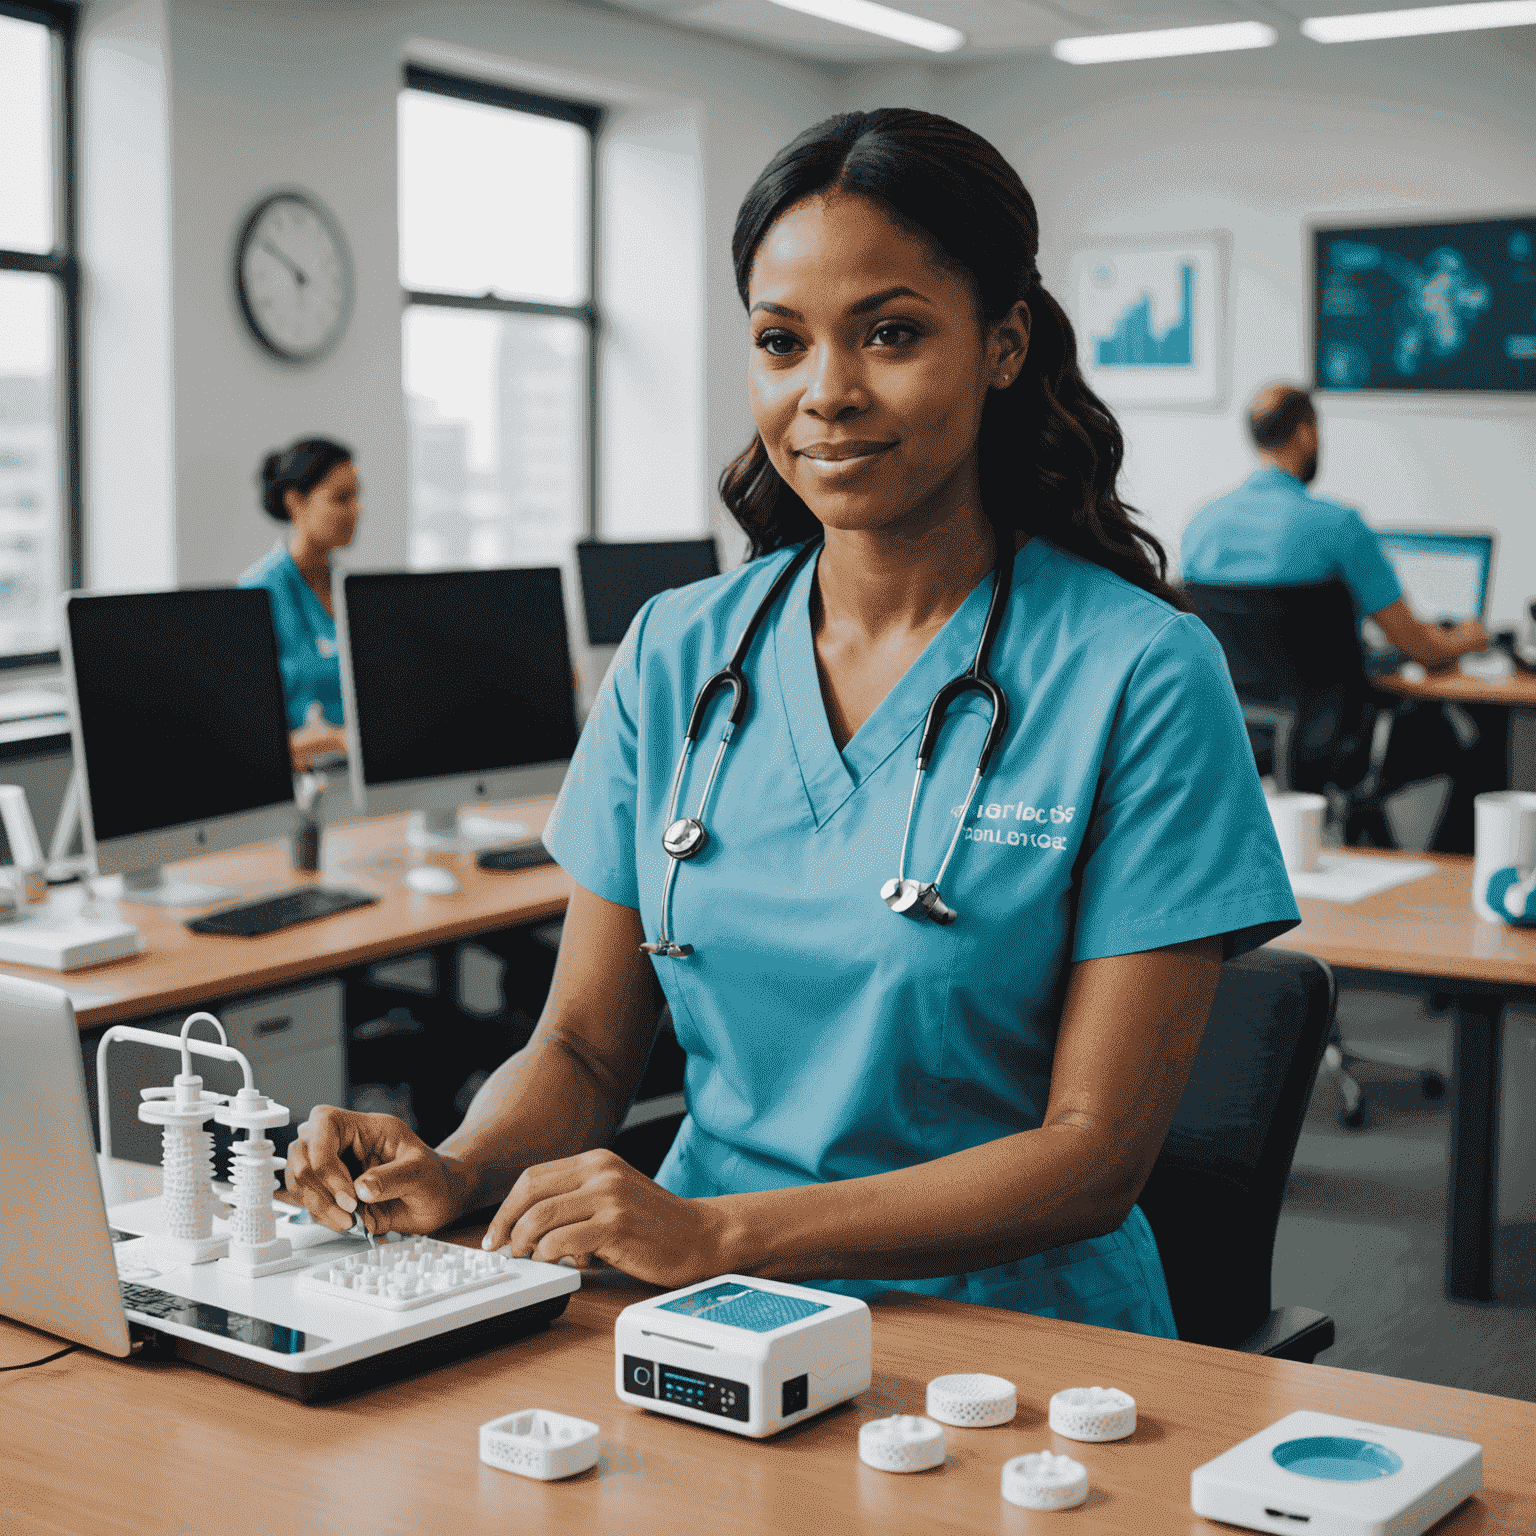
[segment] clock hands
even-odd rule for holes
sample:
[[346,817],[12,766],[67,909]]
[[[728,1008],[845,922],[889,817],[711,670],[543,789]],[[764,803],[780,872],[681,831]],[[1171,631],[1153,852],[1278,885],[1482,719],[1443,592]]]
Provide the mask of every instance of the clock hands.
[[303,288],[308,282],[307,275],[292,259],[277,247],[268,239],[264,237],[258,242],[260,247],[276,258],[290,270],[298,287]]

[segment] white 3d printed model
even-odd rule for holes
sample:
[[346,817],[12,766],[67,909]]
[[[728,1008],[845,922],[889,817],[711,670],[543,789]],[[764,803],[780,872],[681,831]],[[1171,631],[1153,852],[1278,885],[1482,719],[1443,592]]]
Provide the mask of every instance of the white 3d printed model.
[[[97,1074],[101,1155],[105,1165],[111,1158],[108,1046],[115,1041],[130,1040],[180,1052],[183,1066],[171,1087],[143,1089],[138,1114],[141,1121],[162,1126],[162,1188],[160,1203],[164,1231],[150,1237],[155,1249],[170,1261],[197,1265],[219,1259],[233,1272],[252,1278],[310,1262],[293,1256],[288,1238],[277,1238],[271,1203],[274,1173],[285,1161],[273,1156],[274,1144],[256,1132],[289,1124],[290,1111],[256,1091],[249,1060],[228,1044],[224,1027],[213,1015],[200,1011],[187,1018],[178,1037],[121,1025],[106,1030],[97,1049]],[[233,1144],[231,1157],[236,1206],[229,1237],[212,1234],[216,1202],[212,1187],[212,1136],[204,1129],[210,1117],[247,1133]],[[244,1086],[233,1096],[203,1092],[203,1079],[190,1070],[193,1053],[238,1063],[244,1074]],[[190,1029],[202,1021],[218,1030],[220,1044],[190,1039]]]

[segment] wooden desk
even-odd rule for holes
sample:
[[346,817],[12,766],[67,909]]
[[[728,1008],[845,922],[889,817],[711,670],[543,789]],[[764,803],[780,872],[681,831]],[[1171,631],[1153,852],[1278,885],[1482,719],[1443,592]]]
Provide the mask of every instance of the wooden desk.
[[[82,1030],[147,1017],[162,1011],[259,991],[508,926],[559,916],[566,908],[570,879],[554,864],[513,872],[481,871],[470,854],[428,854],[405,843],[406,816],[366,820],[327,829],[320,875],[299,875],[290,870],[287,842],[275,842],[200,858],[174,867],[189,879],[237,887],[241,900],[252,900],[304,882],[351,886],[379,893],[379,903],[252,939],[193,934],[183,924],[196,911],[121,903],[121,915],[144,932],[148,947],[135,957],[61,974],[22,966],[0,966],[8,973],[66,986],[77,998],[76,1014]],[[406,866],[430,861],[451,867],[463,886],[456,896],[438,897],[409,892],[400,880]],[[541,830],[554,800],[542,799],[504,808],[535,830]]]
[[1508,708],[1536,708],[1536,674],[1517,671],[1503,683],[1491,683],[1467,676],[1455,665],[1430,672],[1422,682],[1410,682],[1392,671],[1372,675],[1372,683],[1380,690],[1405,697],[1475,704],[1501,705]]
[[[1090,1472],[1090,1501],[1069,1517],[1071,1531],[1147,1536],[1216,1536],[1232,1530],[1189,1512],[1190,1471],[1293,1410],[1311,1408],[1481,1442],[1486,1488],[1436,1528],[1436,1536],[1528,1536],[1536,1527],[1536,1461],[1529,1455],[1532,1406],[1476,1393],[1246,1355],[921,1297],[876,1301],[872,1387],[850,1403],[763,1443],[678,1422],[619,1402],[613,1392],[613,1322],[620,1308],[649,1291],[611,1282],[585,1287],[548,1331],[467,1361],[331,1405],[304,1406],[178,1363],[120,1361],[86,1352],[0,1378],[5,1428],[5,1528],[18,1536],[62,1532],[295,1533],[555,1532],[728,1532],[732,1536],[784,1536],[788,1532],[1021,1533],[1054,1530],[1061,1517],[1019,1510],[1000,1499],[1000,1466],[1012,1456],[1049,1448],[1080,1460]],[[931,1473],[898,1477],[857,1462],[858,1425],[897,1412],[923,1412],[927,1380],[953,1369],[998,1372],[1018,1384],[1020,1413],[1008,1427],[947,1431],[949,1461]],[[602,1426],[602,1458],[595,1469],[567,1482],[542,1484],[481,1465],[476,1452],[479,1424],[530,1406],[588,1418]],[[1080,1444],[1056,1437],[1045,1424],[1049,1395],[1065,1386],[1115,1383],[1138,1400],[1138,1430],[1124,1443]],[[50,1353],[49,1337],[0,1321],[0,1365]]]
[[1499,1097],[1503,1009],[1507,1003],[1536,1004],[1536,932],[1483,921],[1471,907],[1471,857],[1351,850],[1351,854],[1384,859],[1428,860],[1437,866],[1433,875],[1351,905],[1300,898],[1301,925],[1272,942],[1316,955],[1342,976],[1381,989],[1448,996],[1454,1009],[1455,1033],[1450,1171],[1447,1214],[1446,1294],[1459,1299],[1492,1301],[1497,1182],[1496,1111]]

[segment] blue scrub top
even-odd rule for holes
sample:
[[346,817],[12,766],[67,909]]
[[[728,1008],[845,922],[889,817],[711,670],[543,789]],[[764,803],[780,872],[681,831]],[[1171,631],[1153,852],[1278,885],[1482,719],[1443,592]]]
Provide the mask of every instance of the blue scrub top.
[[[989,719],[983,700],[952,705],[919,800],[907,872],[932,879],[959,816],[965,828],[942,890],[960,918],[948,928],[892,914],[878,892],[896,871],[922,723],[935,691],[972,662],[988,606],[992,577],[984,578],[849,742],[836,749],[819,687],[809,613],[812,561],[764,623],[745,665],[752,701],[719,774],[704,853],[677,871],[671,933],[696,953],[655,963],[685,1053],[688,1114],[657,1179],[679,1195],[710,1196],[858,1177],[911,1166],[1043,1124],[1068,965],[1221,933],[1236,954],[1299,922],[1222,652],[1203,625],[1126,582],[1037,538],[1017,554],[1012,593],[990,666],[1011,699],[1010,731],[973,803],[963,803]],[[575,881],[610,901],[639,909],[647,937],[656,938],[666,861],[661,842],[672,775],[697,689],[723,662],[790,552],[777,552],[731,573],[657,596],[635,618],[587,724],[543,839]],[[1155,1243],[1139,1208],[1117,1231],[978,1272],[916,1281],[818,1281],[857,1295],[898,1288],[1172,1337],[1174,1327]],[[713,704],[686,782],[683,805],[695,810],[729,705],[728,691]]]
[[344,722],[336,625],[295,564],[285,544],[280,542],[267,557],[239,576],[238,587],[267,589],[270,598],[291,731],[304,726],[311,703],[319,701],[326,721],[338,726]]
[[1233,586],[1279,586],[1342,580],[1352,593],[1359,617],[1373,615],[1402,597],[1401,588],[1376,534],[1354,509],[1311,495],[1298,479],[1276,466],[1267,466],[1254,473],[1241,487],[1207,506],[1193,518],[1184,535],[1180,556],[1184,581]]

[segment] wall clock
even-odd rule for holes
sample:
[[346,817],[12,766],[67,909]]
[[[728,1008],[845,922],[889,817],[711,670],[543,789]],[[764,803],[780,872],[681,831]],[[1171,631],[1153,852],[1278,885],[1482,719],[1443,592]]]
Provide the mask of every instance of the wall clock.
[[336,345],[345,330],[352,311],[354,292],[353,265],[339,224],[319,200],[301,189],[284,189],[262,198],[245,218],[236,242],[234,281],[241,312],[253,336],[266,352],[286,363],[302,365],[317,362]]

